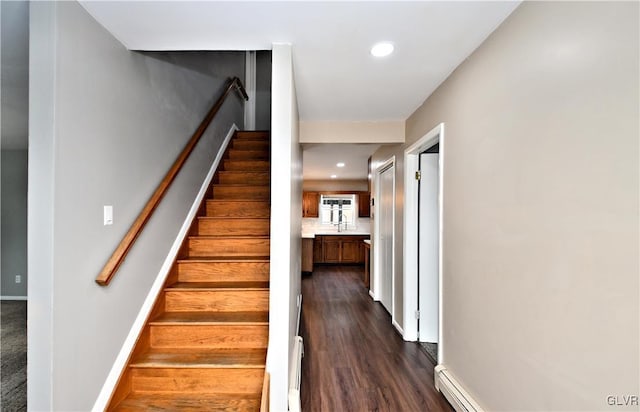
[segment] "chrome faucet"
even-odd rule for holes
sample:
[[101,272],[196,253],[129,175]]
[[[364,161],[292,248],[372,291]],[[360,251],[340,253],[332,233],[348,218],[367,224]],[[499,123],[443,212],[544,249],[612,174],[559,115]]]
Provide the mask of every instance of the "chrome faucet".
[[[337,230],[339,233],[343,231],[341,230],[347,230],[347,222],[345,221],[343,222],[343,218],[342,213],[340,210],[339,219],[337,225]],[[344,223],[344,228],[342,228],[343,223]]]

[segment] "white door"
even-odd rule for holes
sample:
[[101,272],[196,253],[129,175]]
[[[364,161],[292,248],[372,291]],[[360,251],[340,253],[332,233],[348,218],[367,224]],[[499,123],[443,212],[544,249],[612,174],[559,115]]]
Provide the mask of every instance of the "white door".
[[419,341],[424,342],[438,343],[438,312],[439,308],[438,295],[438,260],[439,252],[438,219],[438,169],[439,153],[421,153],[419,162],[421,175],[419,185],[419,261],[418,265],[419,299],[419,309],[420,313],[419,326]]
[[380,256],[380,269],[378,272],[380,275],[380,301],[387,310],[392,314],[392,301],[393,289],[392,285],[393,257],[393,227],[394,179],[394,167],[392,166],[380,173],[380,200],[378,209],[380,236],[380,246],[379,250]]

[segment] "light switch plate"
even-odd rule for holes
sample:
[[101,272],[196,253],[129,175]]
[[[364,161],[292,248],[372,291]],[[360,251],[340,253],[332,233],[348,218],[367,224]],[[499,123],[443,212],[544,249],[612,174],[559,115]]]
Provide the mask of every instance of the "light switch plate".
[[109,205],[105,205],[104,208],[104,225],[112,225],[113,223],[113,206]]

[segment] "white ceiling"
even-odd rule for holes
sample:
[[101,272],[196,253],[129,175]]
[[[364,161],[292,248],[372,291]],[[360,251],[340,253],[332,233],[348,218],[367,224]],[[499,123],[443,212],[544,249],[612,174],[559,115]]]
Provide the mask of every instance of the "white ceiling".
[[[134,50],[269,50],[274,42],[287,42],[293,44],[294,70],[301,120],[405,120],[463,60],[512,12],[519,2],[491,1],[456,2],[401,2],[363,1],[350,2],[334,1],[319,2],[171,1],[96,1],[82,0],[82,4],[90,14],[127,47]],[[382,40],[394,41],[396,50],[392,56],[382,59],[373,58],[369,52],[371,45]]]
[[[378,144],[303,144],[303,180],[329,180],[331,175],[335,174],[339,180],[344,180],[367,179],[368,169],[368,158],[381,146]],[[335,165],[339,162],[344,162],[345,166],[340,168]]]
[[[266,50],[275,42],[290,42],[294,49],[294,69],[301,120],[405,120],[468,55],[516,8],[519,2],[392,2],[370,1],[349,2],[195,1],[91,1],[83,0],[82,4],[89,13],[127,47],[134,50]],[[21,149],[27,147],[28,101],[28,2],[2,2],[2,149]],[[328,179],[333,172],[341,179],[365,179],[367,159],[380,145],[356,144],[308,145],[303,147],[304,179]],[[392,56],[382,59],[373,58],[369,52],[371,45],[382,40],[392,41],[397,49]],[[341,160],[347,164],[340,170],[334,164]]]
[[1,106],[1,149],[6,150],[22,150],[27,149],[28,141],[28,89],[29,35],[28,31],[29,5],[27,1],[0,1],[1,14],[0,27],[0,45],[1,53],[0,62]]

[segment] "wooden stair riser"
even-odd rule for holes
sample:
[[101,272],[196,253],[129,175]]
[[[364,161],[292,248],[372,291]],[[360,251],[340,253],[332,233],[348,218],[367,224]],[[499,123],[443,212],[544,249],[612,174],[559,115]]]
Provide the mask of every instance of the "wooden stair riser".
[[260,407],[260,398],[255,394],[244,394],[240,396],[232,394],[227,394],[209,395],[199,394],[195,396],[187,394],[173,393],[151,393],[139,393],[133,394],[118,406],[114,411],[119,412],[164,411],[258,411]]
[[165,310],[168,312],[200,312],[204,311],[211,312],[265,312],[269,310],[269,293],[268,289],[258,289],[254,290],[250,289],[226,290],[222,289],[214,290],[200,290],[168,289],[165,293]]
[[218,173],[217,182],[220,184],[245,184],[266,185],[270,184],[270,172],[253,172],[231,171],[222,171]]
[[235,140],[231,142],[231,148],[241,150],[270,150],[271,146],[268,141],[263,142],[251,140]]
[[213,185],[213,197],[220,200],[233,199],[243,200],[244,199],[249,199],[270,200],[270,187],[265,185],[261,186],[247,186],[225,185]]
[[264,368],[231,369],[219,368],[133,368],[131,375],[132,390],[134,393],[153,392],[165,393],[169,392],[214,394],[237,393],[255,394],[260,393],[264,374]]
[[268,149],[256,150],[231,149],[230,149],[228,153],[228,158],[234,160],[269,160],[270,156],[270,152]]
[[238,131],[235,135],[235,139],[240,140],[264,140],[268,141],[270,137],[270,133],[267,131]]
[[258,219],[247,219],[225,218],[220,219],[203,217],[198,219],[198,234],[208,236],[269,236],[270,230],[270,221],[268,218]]
[[206,215],[212,217],[234,217],[257,218],[266,218],[270,217],[270,202],[264,201],[259,202],[253,201],[207,201],[206,206]]
[[270,141],[241,140],[233,140],[231,144],[231,149],[246,150],[270,150]]
[[164,348],[165,349],[155,350],[151,349],[134,358],[130,365],[133,368],[248,368],[260,368],[265,366],[267,352],[264,348],[252,349],[231,349],[205,350],[205,351],[189,349],[185,350],[171,350]]
[[193,237],[188,239],[188,257],[195,257],[222,256],[269,256],[270,252],[270,240],[267,238],[226,238],[204,237]]
[[182,349],[186,348],[215,349],[228,348],[232,349],[249,348],[267,348],[268,340],[268,324],[262,324],[252,325],[232,324],[169,324],[165,325],[151,325],[150,330],[150,343],[153,348],[163,348]]
[[267,262],[196,262],[182,261],[177,263],[178,279],[181,282],[217,282],[230,281],[234,282],[239,281],[269,281],[270,275],[270,264]]
[[225,159],[223,163],[224,170],[229,171],[270,171],[270,162],[263,160],[235,160]]

